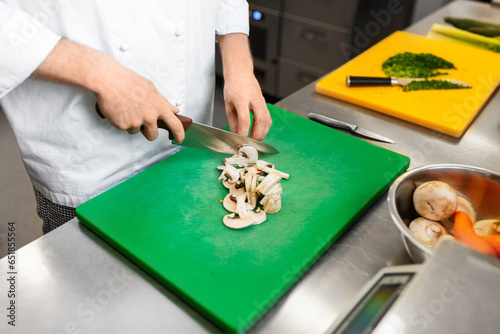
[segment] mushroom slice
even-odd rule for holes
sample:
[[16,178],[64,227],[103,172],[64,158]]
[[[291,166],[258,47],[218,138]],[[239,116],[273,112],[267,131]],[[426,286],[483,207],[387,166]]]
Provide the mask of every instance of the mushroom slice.
[[269,174],[275,171],[279,173],[283,179],[287,179],[289,178],[289,174],[276,170],[274,165],[265,161],[261,160],[257,160],[256,165],[259,169]]
[[238,169],[233,166],[229,164],[226,164],[219,178],[217,179],[221,180],[221,179],[226,181],[230,183],[235,183],[239,180],[240,176],[240,173]]
[[260,194],[267,195],[271,189],[273,189],[274,186],[280,182],[282,178],[280,173],[276,171],[272,171],[274,172],[269,173],[263,181],[258,185],[257,190]]
[[484,236],[500,234],[500,220],[494,219],[487,219],[485,220],[481,220],[474,223],[473,227],[476,234]]
[[238,154],[236,154],[229,158],[225,158],[224,161],[227,164],[242,166],[243,167],[256,162],[258,158],[258,153],[256,149],[252,146],[248,145],[243,145],[239,150]]
[[265,196],[269,196],[269,197],[263,207],[265,213],[268,214],[272,214],[280,211],[281,209],[281,204],[282,200],[281,199],[281,195],[277,193],[273,193]]
[[448,235],[448,233],[444,227],[440,224],[438,222],[421,217],[419,217],[411,222],[409,226],[410,232],[422,242],[430,248],[434,248],[440,237],[444,235]]
[[244,194],[236,197],[236,212],[240,218],[245,218],[250,215],[249,214],[250,210],[247,209],[246,196],[246,194]]
[[[230,212],[235,213],[237,212],[237,196],[236,196],[232,194],[227,194],[224,199],[223,201],[223,205],[226,210]],[[249,205],[251,204],[246,203],[246,206],[247,210],[251,210],[254,208]]]
[[422,184],[414,191],[413,198],[414,207],[418,214],[430,220],[441,221],[450,217],[456,212],[458,203],[457,194],[455,190],[448,184],[440,181],[430,181]]
[[254,221],[253,225],[258,225],[266,221],[267,217],[266,212],[263,211],[259,209],[255,210],[257,211],[251,211],[250,215],[251,215]]
[[240,180],[239,180],[235,183],[230,183],[226,181],[223,181],[223,185],[228,189],[230,194],[237,196],[245,193],[245,187],[244,183]]
[[[462,211],[466,213],[470,218],[473,223],[476,221],[476,213],[471,203],[467,200],[461,197],[457,197],[457,207],[456,211]],[[453,216],[441,221],[441,223],[447,230],[451,235],[454,235],[454,227]]]
[[279,194],[279,195],[283,194],[283,190],[280,183],[278,183],[261,199],[260,204],[263,206],[265,206],[267,202],[270,198],[272,194]]
[[245,228],[254,224],[252,217],[248,217],[244,218],[238,217],[233,213],[225,216],[224,215],[223,221],[224,225],[230,228],[235,229],[241,229]]

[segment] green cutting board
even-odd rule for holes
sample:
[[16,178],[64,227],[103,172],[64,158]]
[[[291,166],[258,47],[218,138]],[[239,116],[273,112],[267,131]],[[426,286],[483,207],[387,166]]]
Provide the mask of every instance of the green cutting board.
[[370,206],[409,165],[409,158],[369,143],[268,104],[273,120],[273,126],[265,141],[278,149],[281,153],[260,158],[274,164],[276,168],[290,174],[290,178],[283,181],[282,210],[272,215],[263,224],[240,230],[231,230],[223,225],[222,219],[227,213],[220,202],[228,192],[218,179],[220,172],[216,167],[223,164],[224,154],[187,148],[78,207],[77,214],[79,220],[217,325],[227,332],[243,332],[250,328],[300,277],[366,208]]

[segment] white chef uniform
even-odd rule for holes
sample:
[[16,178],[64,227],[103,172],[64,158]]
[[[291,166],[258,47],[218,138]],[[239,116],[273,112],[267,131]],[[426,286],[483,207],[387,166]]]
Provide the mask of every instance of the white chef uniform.
[[53,48],[61,36],[109,54],[122,64],[151,80],[165,97],[184,114],[199,122],[210,124],[213,109],[215,34],[242,33],[248,34],[248,3],[243,0],[135,0],[1,0],[0,5],[0,103],[15,133],[27,171],[36,190],[55,203],[74,207],[117,184],[180,149],[170,144],[166,132],[161,130],[158,140],[150,142],[140,134],[131,135],[110,125],[108,121],[100,118],[94,110],[96,99],[92,93],[76,87],[33,79],[29,77]]

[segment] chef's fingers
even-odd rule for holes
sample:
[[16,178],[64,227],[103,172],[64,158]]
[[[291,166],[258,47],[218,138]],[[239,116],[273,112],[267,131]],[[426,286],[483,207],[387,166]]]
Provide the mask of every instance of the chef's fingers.
[[229,126],[230,131],[234,133],[237,133],[238,129],[238,118],[236,112],[236,111],[231,104],[227,103],[225,103],[225,110]]
[[184,141],[185,137],[185,132],[182,123],[175,114],[179,111],[178,110],[176,111],[171,112],[173,113],[168,112],[161,115],[160,115],[159,119],[163,121],[168,128],[170,133],[174,136],[175,143],[180,144]]
[[251,122],[249,106],[246,104],[240,103],[236,103],[234,107],[235,108],[235,112],[237,116],[237,129],[235,133],[245,136],[248,136],[251,125]]
[[131,128],[127,129],[127,132],[132,135],[137,133],[140,132],[142,127],[133,127],[135,128]]
[[252,128],[251,132],[250,137],[259,140],[263,140],[266,136],[270,129],[272,125],[272,120],[269,111],[266,106],[265,102],[256,104],[252,108],[252,112],[254,116]]

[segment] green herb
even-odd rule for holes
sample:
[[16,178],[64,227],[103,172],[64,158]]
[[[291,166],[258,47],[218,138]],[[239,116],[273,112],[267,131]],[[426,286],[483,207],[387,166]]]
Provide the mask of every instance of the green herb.
[[438,89],[453,89],[466,88],[470,88],[447,81],[443,80],[429,79],[431,80],[413,81],[403,87],[403,91],[423,90]]
[[439,57],[429,53],[422,53],[418,54],[409,52],[398,54],[390,58],[381,65],[383,70],[389,77],[410,78],[426,78],[446,74],[448,74],[436,70],[440,69],[453,69],[455,68],[453,64]]

